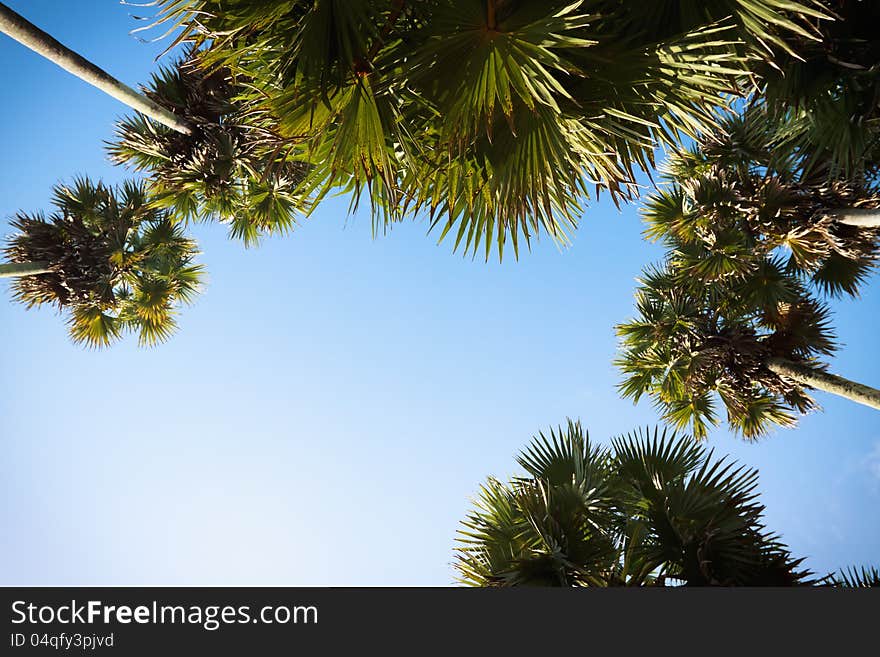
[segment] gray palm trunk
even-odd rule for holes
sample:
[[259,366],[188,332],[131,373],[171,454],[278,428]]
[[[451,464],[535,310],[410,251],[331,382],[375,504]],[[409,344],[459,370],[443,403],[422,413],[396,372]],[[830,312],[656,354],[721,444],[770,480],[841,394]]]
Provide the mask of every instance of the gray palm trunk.
[[52,271],[45,262],[30,262],[28,263],[12,263],[0,264],[0,278],[19,277],[30,276],[48,273]]
[[68,48],[12,10],[0,2],[0,31],[76,76],[101,90],[139,112],[183,134],[191,134],[192,126],[186,121],[111,76],[103,70]]
[[769,369],[775,373],[803,385],[837,395],[858,403],[880,410],[880,390],[855,382],[840,376],[821,371],[806,365],[782,359],[771,359],[768,363]]
[[876,209],[851,208],[847,209],[835,210],[829,214],[839,223],[846,225],[862,228],[876,229],[880,227],[880,210]]

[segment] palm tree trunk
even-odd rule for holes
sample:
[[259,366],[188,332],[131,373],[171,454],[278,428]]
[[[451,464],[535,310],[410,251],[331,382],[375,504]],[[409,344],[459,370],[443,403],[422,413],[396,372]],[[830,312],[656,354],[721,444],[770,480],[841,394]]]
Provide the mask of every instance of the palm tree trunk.
[[852,208],[832,211],[830,214],[837,222],[842,224],[862,228],[880,228],[880,209]]
[[192,128],[189,123],[116,79],[78,54],[74,52],[0,2],[0,31],[76,76],[101,90],[139,112],[181,133],[191,134]]
[[880,410],[880,390],[858,383],[842,377],[815,369],[805,365],[777,358],[768,362],[769,369],[779,375],[793,380],[800,384],[843,397],[855,402]]
[[48,263],[42,262],[31,262],[29,263],[16,263],[0,264],[0,278],[29,276],[47,273],[50,273],[52,270],[48,268]]

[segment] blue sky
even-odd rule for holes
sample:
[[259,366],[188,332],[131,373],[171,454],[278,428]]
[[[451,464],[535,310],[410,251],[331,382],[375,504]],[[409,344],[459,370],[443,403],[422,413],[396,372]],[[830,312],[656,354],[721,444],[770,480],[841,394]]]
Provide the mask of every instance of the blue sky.
[[[634,276],[661,251],[643,242],[636,206],[617,211],[607,199],[589,208],[569,250],[560,251],[546,239],[519,260],[487,263],[454,255],[419,223],[399,225],[387,236],[371,239],[368,215],[346,218],[347,200],[331,199],[292,234],[249,249],[228,240],[221,225],[196,226],[210,282],[195,306],[183,312],[180,332],[164,346],[140,350],[133,339],[97,353],[69,343],[62,317],[48,308],[28,311],[10,302],[7,283],[0,281],[0,440],[0,584],[443,585],[453,583],[452,552],[456,527],[485,476],[507,477],[516,471],[513,457],[536,431],[579,417],[598,441],[658,421],[648,402],[635,406],[616,395],[614,324],[632,316]],[[817,392],[825,411],[804,418],[799,426],[750,445],[718,430],[710,446],[758,469],[768,523],[816,571],[879,561],[880,413]],[[114,183],[129,174],[108,163],[102,144],[126,108],[5,37],[0,37],[0,136],[6,155],[0,167],[0,234],[9,234],[8,218],[16,211],[47,209],[52,184],[82,173]],[[128,34],[137,10],[109,0],[79,3],[74,11],[53,0],[6,0],[7,4],[131,86],[146,80],[164,44],[143,44]],[[880,352],[875,345],[880,289],[876,277],[861,300],[834,305],[842,348],[832,371],[875,385],[880,384]]]

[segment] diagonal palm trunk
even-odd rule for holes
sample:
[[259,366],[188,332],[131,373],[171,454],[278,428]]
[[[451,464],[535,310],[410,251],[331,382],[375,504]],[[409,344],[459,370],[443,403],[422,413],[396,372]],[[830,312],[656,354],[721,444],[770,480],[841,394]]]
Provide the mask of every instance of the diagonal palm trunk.
[[876,209],[853,208],[837,210],[829,214],[839,223],[860,228],[869,228],[873,229],[880,228],[880,210]]
[[192,128],[189,123],[111,76],[106,72],[71,50],[12,10],[0,2],[0,31],[76,76],[101,90],[139,112],[183,134],[191,134]]
[[31,262],[29,263],[14,263],[0,264],[0,278],[32,276],[41,274],[50,273],[52,270],[48,268],[48,263],[42,262]]
[[880,410],[880,390],[852,381],[843,377],[812,368],[808,366],[779,358],[773,358],[768,363],[769,369],[778,375],[788,378],[800,384],[840,396],[855,402]]

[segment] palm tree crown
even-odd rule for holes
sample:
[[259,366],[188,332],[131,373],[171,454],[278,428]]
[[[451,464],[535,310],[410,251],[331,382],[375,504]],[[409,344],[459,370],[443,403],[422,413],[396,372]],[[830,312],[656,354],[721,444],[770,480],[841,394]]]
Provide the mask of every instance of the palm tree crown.
[[200,284],[202,268],[194,262],[198,253],[196,245],[167,214],[147,204],[147,192],[143,183],[125,182],[117,190],[82,177],[69,186],[61,185],[55,187],[53,201],[56,210],[49,216],[18,213],[12,225],[18,231],[8,239],[4,254],[13,263],[41,262],[49,272],[17,278],[12,287],[14,297],[28,307],[51,303],[69,311],[69,330],[73,341],[95,347],[108,345],[127,331],[137,332],[141,344],[149,345],[166,339],[174,331],[176,308],[179,304],[192,302]]
[[820,166],[817,150],[809,150],[785,133],[787,127],[761,105],[727,118],[718,129],[705,135],[692,147],[674,150],[665,166],[666,188],[647,199],[643,212],[648,227],[645,235],[668,245],[676,269],[707,284],[752,272],[770,258],[784,254],[786,270],[811,283],[824,295],[855,295],[875,264],[880,250],[880,221],[876,228],[840,220],[843,213],[876,211],[880,220],[880,188],[865,172],[843,177],[834,171],[828,159]]
[[680,428],[690,427],[697,438],[705,438],[710,426],[718,426],[717,400],[725,406],[729,427],[750,439],[767,433],[773,425],[794,426],[797,413],[805,413],[817,407],[803,385],[779,374],[771,367],[774,359],[803,364],[820,371],[825,368],[818,359],[832,354],[836,348],[826,306],[809,295],[797,279],[786,272],[780,260],[768,260],[747,276],[709,285],[693,279],[669,266],[648,270],[639,281],[640,286],[636,294],[637,318],[618,326],[622,352],[616,363],[625,377],[619,388],[624,396],[638,401],[642,395],[649,395],[668,423]]
[[220,67],[209,70],[199,65],[198,53],[190,50],[185,56],[156,73],[144,91],[155,102],[187,120],[194,127],[190,134],[181,134],[140,114],[122,120],[118,126],[116,137],[109,145],[111,160],[148,173],[151,201],[168,210],[172,217],[181,221],[215,218],[229,226],[231,235],[251,245],[263,234],[287,231],[294,225],[296,212],[304,208],[295,190],[307,171],[307,164],[283,159],[282,154],[289,152],[292,147],[279,137],[270,119],[260,111],[245,111],[235,98],[243,92],[244,80],[233,77],[228,69]]
[[570,422],[566,426],[537,437],[517,459],[528,475],[513,479],[508,485],[491,478],[483,487],[474,509],[463,522],[455,564],[463,583],[480,586],[548,585],[552,586],[737,585],[792,585],[807,582],[808,575],[776,537],[765,532],[762,519],[764,508],[757,500],[757,472],[713,456],[689,437],[677,437],[674,433],[641,431],[614,439],[610,449],[591,444],[580,423]]

